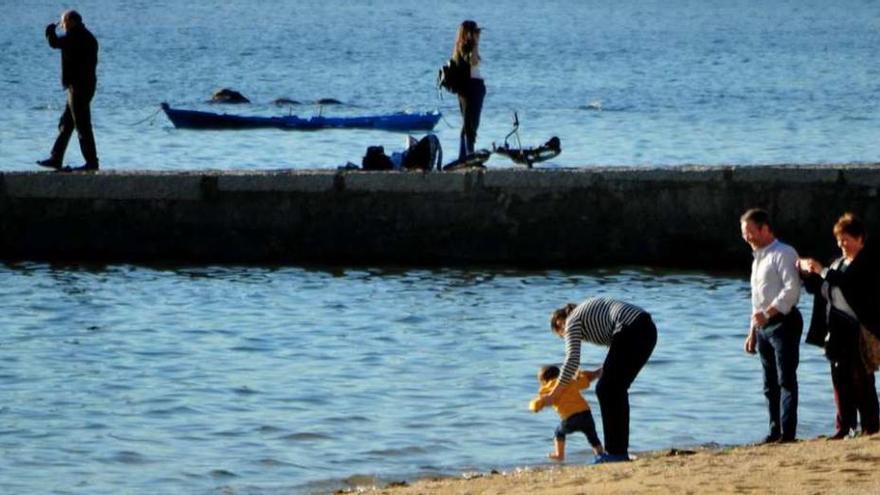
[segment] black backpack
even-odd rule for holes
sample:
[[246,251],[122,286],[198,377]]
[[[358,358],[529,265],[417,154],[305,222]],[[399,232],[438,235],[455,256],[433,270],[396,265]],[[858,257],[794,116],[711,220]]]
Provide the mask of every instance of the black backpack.
[[369,146],[362,160],[362,166],[363,170],[389,170],[393,169],[393,163],[390,158],[385,154],[383,146]]
[[403,161],[403,168],[410,170],[422,170],[429,171],[436,168],[440,171],[442,164],[442,148],[439,140],[435,134],[428,134],[413,145],[404,152]]
[[465,89],[470,78],[470,64],[463,60],[458,60],[451,58],[446,64],[441,67],[438,74],[438,85],[450,92],[456,94],[461,94]]

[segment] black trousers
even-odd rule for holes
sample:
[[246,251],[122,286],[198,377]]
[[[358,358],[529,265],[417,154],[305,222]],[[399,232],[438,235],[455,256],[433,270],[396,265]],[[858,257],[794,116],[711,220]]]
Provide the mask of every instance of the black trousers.
[[483,103],[486,93],[486,88],[483,79],[470,79],[464,91],[459,96],[459,104],[463,120],[462,129],[460,135],[460,141],[459,160],[463,160],[467,154],[474,152],[476,136],[479,125]]
[[845,433],[857,429],[860,419],[863,434],[872,434],[880,431],[880,408],[875,383],[875,374],[867,370],[863,363],[860,348],[860,326],[857,321],[850,324],[833,319],[829,323],[829,329],[837,352],[828,353],[831,366],[831,375],[837,412],[836,417],[837,433]]
[[596,387],[596,394],[600,404],[606,452],[615,455],[628,455],[630,408],[628,397],[628,389],[653,352],[657,339],[657,330],[650,316],[645,313],[640,316],[631,324],[625,327],[614,336],[603,366],[602,375]]
[[847,432],[858,427],[858,419],[861,419],[862,434],[873,434],[880,431],[880,413],[874,373],[868,373],[861,361],[853,361],[831,362],[831,374],[837,408],[836,422],[837,432]]
[[95,87],[91,85],[83,86],[69,86],[66,91],[67,99],[65,110],[59,121],[58,134],[51,152],[51,158],[60,164],[63,159],[67,146],[73,131],[77,130],[81,153],[87,165],[98,165],[98,161],[91,120],[90,104],[95,92]]

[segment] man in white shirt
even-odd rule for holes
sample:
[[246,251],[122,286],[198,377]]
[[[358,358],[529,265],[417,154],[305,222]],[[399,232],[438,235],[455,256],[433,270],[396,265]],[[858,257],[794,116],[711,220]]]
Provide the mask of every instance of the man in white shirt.
[[760,355],[764,376],[764,394],[767,399],[770,419],[770,431],[763,443],[786,442],[795,442],[797,423],[798,387],[796,373],[799,360],[799,346],[803,323],[800,313],[796,307],[799,298],[801,282],[796,266],[797,254],[794,248],[776,239],[770,223],[769,214],[762,209],[749,209],[740,219],[742,237],[752,248],[754,257],[751,274],[752,312],[749,331],[743,347],[746,352]]

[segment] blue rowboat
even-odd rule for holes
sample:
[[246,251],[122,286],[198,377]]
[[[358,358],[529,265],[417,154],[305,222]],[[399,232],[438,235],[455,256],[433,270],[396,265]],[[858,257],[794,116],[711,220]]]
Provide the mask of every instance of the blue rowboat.
[[172,108],[166,103],[162,103],[161,108],[175,127],[190,129],[245,129],[269,127],[290,130],[316,130],[330,128],[373,129],[396,131],[431,131],[442,116],[440,112],[401,112],[369,116],[333,117],[318,116],[302,118],[294,115],[275,117],[247,116],[178,109]]

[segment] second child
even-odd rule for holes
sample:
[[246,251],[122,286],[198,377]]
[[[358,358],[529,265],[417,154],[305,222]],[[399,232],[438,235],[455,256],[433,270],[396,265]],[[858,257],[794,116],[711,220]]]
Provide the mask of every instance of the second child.
[[[601,376],[601,368],[592,372],[582,370],[577,373],[576,378],[563,389],[560,396],[554,401],[553,406],[560,416],[561,422],[555,432],[555,451],[549,454],[549,458],[558,461],[564,461],[566,436],[571,433],[578,432],[584,433],[596,456],[601,456],[605,452],[597,434],[594,421],[588,404],[579,391],[588,388],[591,382]],[[551,365],[542,367],[538,374],[538,379],[540,386],[539,395],[531,401],[529,407],[534,412],[539,412],[543,407],[544,401],[540,399],[553,391],[560,373],[559,367]]]

